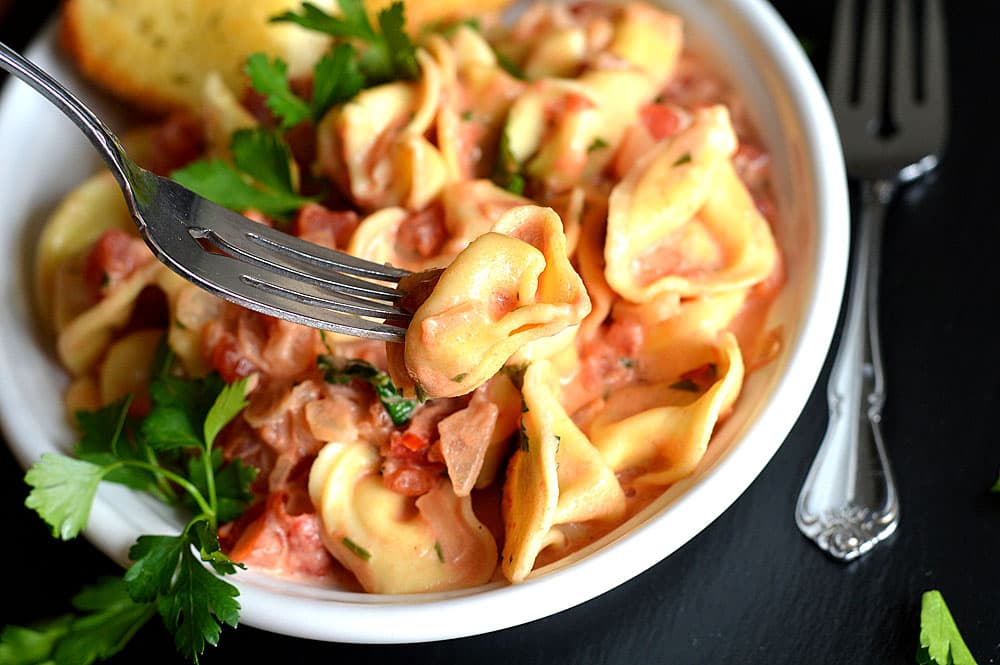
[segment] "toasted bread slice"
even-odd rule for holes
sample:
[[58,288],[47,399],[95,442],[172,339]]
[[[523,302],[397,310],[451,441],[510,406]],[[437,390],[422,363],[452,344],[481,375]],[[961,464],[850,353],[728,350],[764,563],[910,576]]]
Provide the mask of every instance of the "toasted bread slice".
[[[283,12],[301,8],[301,0],[65,0],[60,35],[65,48],[87,78],[141,108],[161,112],[181,109],[198,112],[205,76],[215,70],[230,90],[239,91],[243,84],[242,68],[249,53],[263,51],[288,63],[291,77],[305,75],[329,44],[328,37],[289,23],[270,23],[268,19]],[[410,0],[406,5],[408,29],[415,35],[422,25],[504,8],[512,0]],[[330,13],[339,12],[337,0],[312,0],[313,4]],[[364,0],[371,15],[388,6],[393,0]]]
[[[268,23],[270,17],[301,6],[297,0],[67,0],[64,4],[61,27],[61,42],[85,76],[119,96],[142,108],[162,112],[180,109],[195,110],[200,106],[205,75],[216,70],[231,90],[241,90],[245,59],[250,53],[262,51],[287,61],[291,76],[304,75],[329,44],[326,36],[286,23]],[[312,0],[315,4],[331,12],[336,5],[334,0]]]

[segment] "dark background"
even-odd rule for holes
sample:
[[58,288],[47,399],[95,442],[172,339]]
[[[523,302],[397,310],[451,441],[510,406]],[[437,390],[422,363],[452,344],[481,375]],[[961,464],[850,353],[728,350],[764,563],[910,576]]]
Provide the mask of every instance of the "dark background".
[[[997,65],[1000,61],[1000,11],[996,3],[953,0],[947,4],[952,92],[952,137],[942,165],[931,176],[903,191],[890,211],[885,239],[881,309],[888,391],[883,425],[901,496],[902,523],[895,536],[859,561],[844,565],[826,557],[797,532],[792,508],[826,422],[825,370],[797,424],[771,463],[737,502],[694,540],[646,573],[584,605],[543,620],[493,634],[445,642],[383,647],[320,643],[269,634],[246,626],[223,634],[221,646],[205,653],[202,663],[256,662],[503,663],[657,663],[880,664],[913,663],[918,645],[920,596],[927,589],[940,589],[979,665],[1000,662],[1000,494],[988,493],[1000,470],[1000,446],[993,418],[1000,409],[995,308],[998,304],[998,134]],[[66,611],[69,597],[85,582],[120,570],[85,541],[57,543],[35,514],[22,507],[26,492],[22,471],[4,447],[0,448],[0,504],[6,524],[6,573],[0,596],[0,624],[27,622]],[[774,1],[807,49],[818,71],[823,72],[834,2]],[[20,50],[57,6],[52,0],[0,1],[0,39]],[[180,662],[163,628],[154,620],[113,663]]]

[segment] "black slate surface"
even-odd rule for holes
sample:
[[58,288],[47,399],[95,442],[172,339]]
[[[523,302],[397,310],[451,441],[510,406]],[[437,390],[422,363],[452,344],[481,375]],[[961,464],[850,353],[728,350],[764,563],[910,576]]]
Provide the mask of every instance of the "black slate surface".
[[[1000,302],[1000,216],[997,205],[1000,101],[997,97],[1000,11],[995,3],[954,0],[948,4],[953,132],[950,146],[939,170],[926,180],[905,190],[890,210],[884,245],[882,317],[888,388],[883,424],[900,489],[903,521],[896,535],[863,559],[844,566],[819,553],[794,527],[791,509],[826,422],[825,372],[788,439],[762,474],[730,509],[682,549],[645,573],[590,602],[547,619],[492,634],[446,642],[382,647],[321,643],[278,636],[244,626],[224,633],[221,646],[206,653],[202,663],[258,662],[547,664],[552,663],[648,663],[889,664],[914,662],[918,639],[920,594],[927,589],[941,589],[979,665],[1000,662],[1000,495],[987,492],[1000,471],[1000,437],[991,417],[1000,411],[1000,369],[994,311]],[[0,503],[5,522],[5,576],[0,597],[0,624],[29,621],[65,611],[69,596],[83,583],[119,570],[86,542],[56,543],[37,517],[22,506],[26,491],[21,471],[5,448],[0,449]],[[807,46],[817,70],[823,72],[833,3],[775,0],[774,4]],[[22,48],[57,4],[52,0],[19,0],[0,21],[0,40]],[[165,632],[154,621],[113,663],[180,663]]]

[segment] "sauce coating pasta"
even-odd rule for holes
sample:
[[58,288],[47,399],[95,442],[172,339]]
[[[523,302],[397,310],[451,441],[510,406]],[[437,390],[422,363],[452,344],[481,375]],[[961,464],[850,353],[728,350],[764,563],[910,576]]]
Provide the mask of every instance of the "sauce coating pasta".
[[[404,345],[387,345],[314,330],[239,308],[198,290],[155,261],[138,239],[109,175],[96,175],[62,203],[42,235],[36,263],[40,308],[72,381],[66,396],[68,411],[99,408],[131,392],[136,416],[149,406],[143,396],[157,339],[165,339],[186,375],[254,376],[246,410],[216,439],[227,459],[239,458],[258,469],[253,508],[220,529],[227,552],[252,568],[295,579],[376,593],[408,593],[469,587],[500,579],[519,583],[540,566],[577,551],[628,519],[665,489],[696,470],[716,428],[737,401],[745,375],[772,357],[781,338],[763,327],[765,309],[783,285],[782,258],[770,229],[776,209],[769,190],[767,152],[757,141],[742,105],[717,75],[685,48],[682,19],[649,4],[585,1],[530,5],[511,25],[489,16],[424,32],[417,41],[418,76],[371,86],[316,118],[285,129],[301,191],[313,197],[286,220],[243,209],[252,220],[283,227],[306,240],[414,271],[402,304],[415,312]],[[157,168],[170,171],[163,154],[226,156],[231,131],[277,123],[252,90],[243,96],[209,77],[203,118],[168,119],[153,135],[183,121],[189,145],[158,153]]]

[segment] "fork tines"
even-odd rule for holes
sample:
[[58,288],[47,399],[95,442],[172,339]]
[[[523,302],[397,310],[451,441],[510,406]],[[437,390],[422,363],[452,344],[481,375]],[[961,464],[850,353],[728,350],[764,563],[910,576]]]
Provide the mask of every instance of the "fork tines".
[[843,0],[839,4],[833,30],[834,39],[827,80],[827,89],[843,140],[860,141],[863,137],[874,138],[871,154],[859,160],[854,169],[861,177],[881,175],[859,172],[869,170],[867,162],[878,161],[878,144],[891,144],[902,159],[910,158],[916,166],[913,173],[903,172],[900,177],[904,182],[936,165],[938,154],[927,155],[926,144],[943,144],[947,131],[947,84],[944,19],[941,0],[896,0],[892,3],[888,0]]

